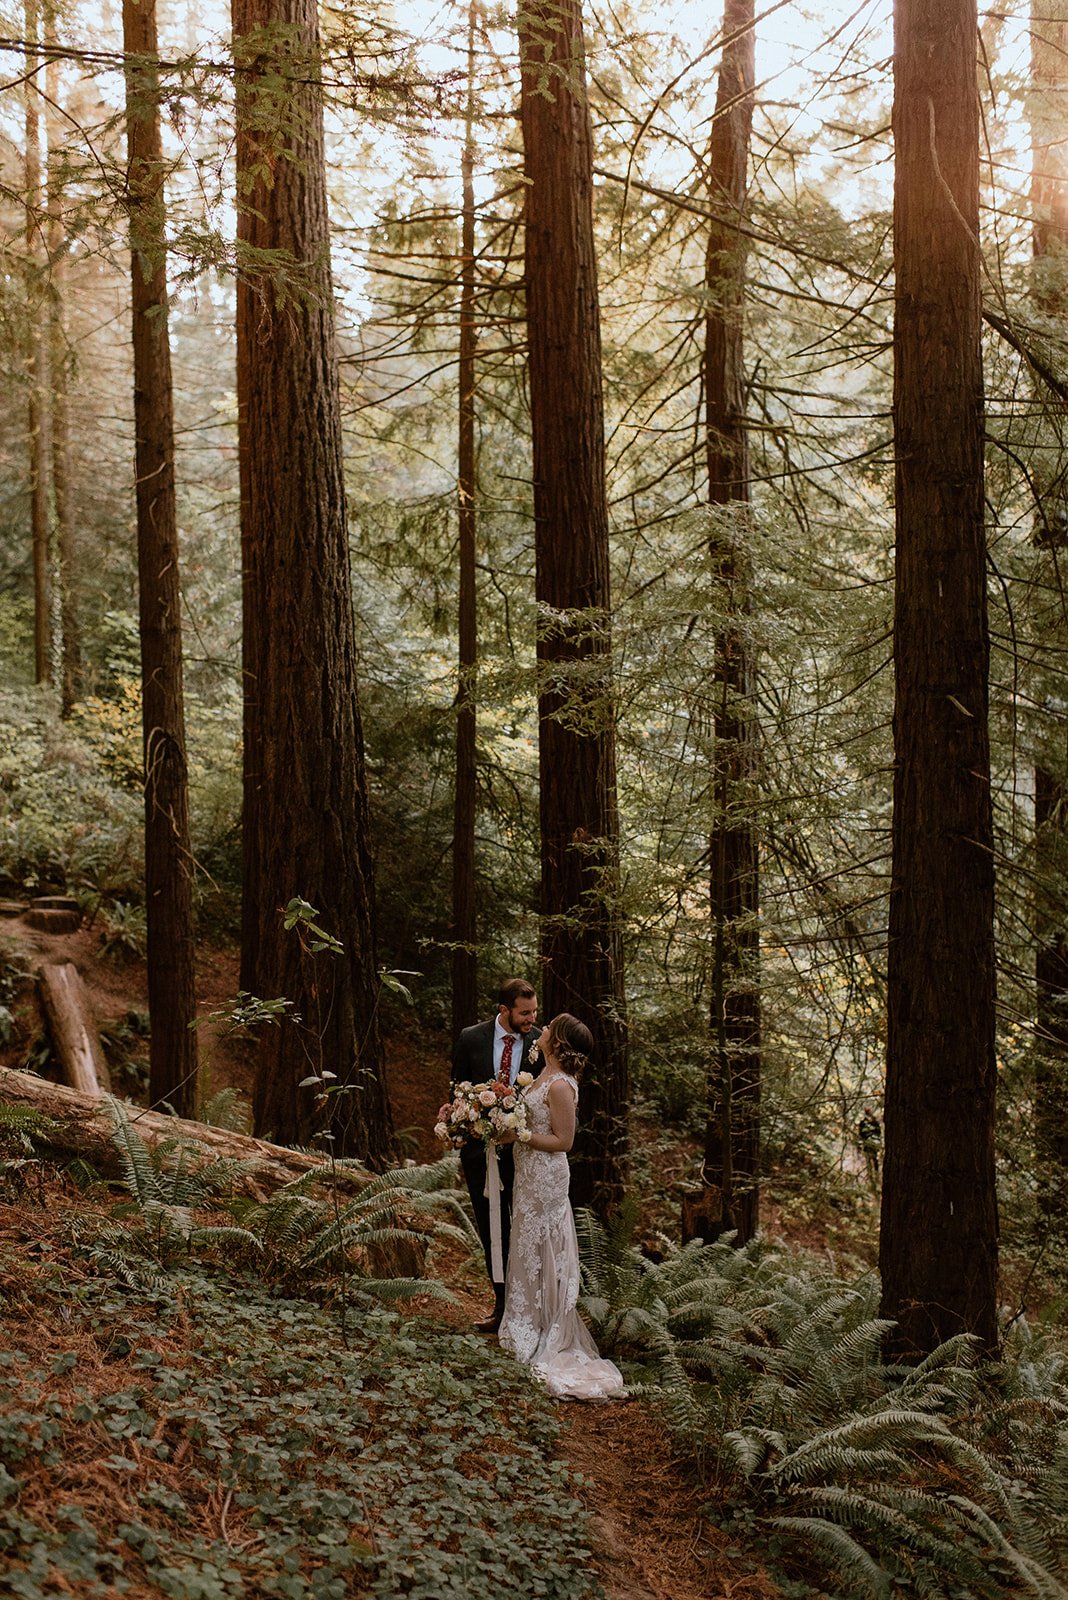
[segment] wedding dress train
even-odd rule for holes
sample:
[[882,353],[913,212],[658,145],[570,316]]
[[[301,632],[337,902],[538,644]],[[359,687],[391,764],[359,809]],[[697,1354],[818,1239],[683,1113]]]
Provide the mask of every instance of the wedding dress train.
[[[597,1400],[623,1396],[625,1384],[615,1364],[601,1357],[577,1310],[580,1279],[577,1239],[569,1198],[569,1166],[566,1152],[543,1152],[521,1143],[515,1146],[515,1179],[504,1313],[498,1342],[532,1370],[553,1395],[562,1398]],[[542,1135],[552,1133],[547,1093],[555,1075],[528,1091],[525,1097],[531,1131]],[[571,1075],[559,1074],[577,1098],[579,1086]]]

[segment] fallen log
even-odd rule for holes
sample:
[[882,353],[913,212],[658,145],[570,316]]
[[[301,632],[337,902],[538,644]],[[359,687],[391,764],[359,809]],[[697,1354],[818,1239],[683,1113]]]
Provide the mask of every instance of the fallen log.
[[77,967],[70,961],[59,963],[42,963],[38,977],[39,992],[56,1054],[70,1086],[92,1097],[111,1089],[110,1077],[95,1024],[90,1013],[86,991]]
[[[0,1069],[0,1101],[35,1110],[50,1123],[42,1141],[62,1155],[81,1157],[105,1177],[118,1177],[122,1170],[119,1154],[112,1140],[115,1124],[106,1102],[100,1098],[12,1069]],[[255,1162],[254,1171],[235,1181],[235,1191],[258,1199],[323,1164],[324,1156],[290,1149],[232,1131],[127,1105],[129,1120],[147,1146],[153,1148],[165,1140],[176,1140],[200,1147],[206,1155]],[[354,1188],[368,1182],[373,1175],[365,1168],[344,1167],[339,1175]]]

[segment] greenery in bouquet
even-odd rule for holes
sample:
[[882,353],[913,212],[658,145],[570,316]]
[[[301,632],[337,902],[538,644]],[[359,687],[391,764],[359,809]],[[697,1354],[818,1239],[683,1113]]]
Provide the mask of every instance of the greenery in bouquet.
[[475,1084],[465,1080],[457,1084],[445,1117],[435,1125],[435,1136],[454,1149],[473,1138],[489,1143],[499,1141],[503,1135],[513,1134],[518,1142],[527,1142],[530,1138],[523,1092],[533,1081],[532,1074],[525,1071],[518,1074],[514,1085],[507,1085],[498,1079]]

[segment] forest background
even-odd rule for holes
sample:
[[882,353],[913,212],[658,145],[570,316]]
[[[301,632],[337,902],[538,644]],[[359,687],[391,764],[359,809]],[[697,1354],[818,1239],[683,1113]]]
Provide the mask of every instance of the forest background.
[[[0,1137],[3,1326],[27,1402],[0,1409],[0,1539],[30,1600],[78,1580],[96,1594],[123,1568],[150,1593],[205,1596],[468,1593],[468,1554],[454,1534],[490,1469],[467,1448],[477,1415],[517,1529],[472,1526],[486,1588],[563,1597],[597,1592],[545,1405],[505,1362],[441,1320],[442,1283],[473,1296],[452,1181],[398,1107],[437,1110],[456,1029],[489,1013],[502,974],[533,976],[543,1011],[578,1010],[597,1039],[571,1174],[584,1251],[584,1315],[654,1411],[623,1408],[606,1423],[596,1470],[626,1478],[620,1503],[693,1508],[681,1535],[702,1593],[1062,1595],[1068,1538],[1063,1321],[1068,1208],[1064,482],[1068,14],[1053,0],[979,13],[965,0],[841,6],[726,0],[722,16],[650,4],[317,7],[306,0],[234,0],[233,8],[27,3],[0,11],[0,865],[10,897],[74,896],[79,960],[134,960],[149,1012],[130,1009],[106,1040],[121,1091],[207,1122],[238,1073],[255,1134],[327,1151],[326,1170],[249,1201],[230,1162],[189,1163],[115,1102],[95,1155],[124,1198],[75,1197],[82,1166],[42,1176],[47,1130],[16,1103],[42,1080],[5,1071]],[[21,939],[0,944],[0,1032],[5,1064],[52,1070]],[[245,1043],[209,1052],[206,1009]],[[61,1353],[37,1369],[41,1326]],[[375,1300],[415,1296],[404,1321]]]
[[[685,9],[618,7],[585,16],[603,367],[619,833],[617,900],[633,1093],[640,1108],[691,1133],[695,1156],[680,1191],[700,1182],[724,978],[708,872],[716,827],[739,818],[759,841],[761,1165],[817,1192],[857,1162],[857,1127],[866,1102],[880,1106],[886,1042],[886,959],[892,792],[893,582],[891,15],[884,4],[843,11],[778,4],[759,17],[747,191],[744,391],[752,514],[744,516],[745,648],[758,665],[745,722],[759,746],[759,778],[723,796],[718,651],[734,606],[707,497],[705,427],[708,143],[723,51],[734,36]],[[445,1057],[455,1016],[456,903],[449,895],[455,787],[459,591],[457,465],[463,261],[473,263],[477,480],[477,841],[472,870],[481,1015],[498,973],[536,969],[539,899],[538,685],[527,346],[522,315],[522,161],[512,20],[491,7],[323,12],[325,130],[357,655],[374,851],[376,964],[411,985],[417,1023]],[[78,891],[121,945],[143,938],[142,754],[122,27],[114,10],[73,7],[3,20],[4,406],[0,415],[0,647],[4,662],[3,871],[14,886]],[[1057,796],[1064,771],[1059,255],[1035,263],[1036,183],[1060,171],[1059,94],[1035,44],[1063,27],[1049,9],[1017,6],[980,17],[981,181],[985,374],[1002,1244],[1015,1281],[1056,1300],[1063,1176],[1040,1113],[1064,1043],[1042,1008],[1041,956],[1057,943],[1064,886],[1058,828],[1041,832],[1043,779]],[[226,20],[209,9],[162,6],[159,20],[192,849],[198,938],[223,943],[237,937],[241,878],[241,571],[234,326],[234,104]],[[35,662],[33,484],[48,525],[47,650]],[[412,1026],[393,991],[380,1005],[388,1028]],[[462,238],[467,159],[474,253]],[[27,77],[34,37],[57,46]]]

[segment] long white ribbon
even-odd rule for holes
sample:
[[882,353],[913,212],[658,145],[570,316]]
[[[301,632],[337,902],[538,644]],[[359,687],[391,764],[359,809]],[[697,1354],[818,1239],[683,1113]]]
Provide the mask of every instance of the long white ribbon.
[[487,1173],[484,1193],[489,1201],[491,1252],[491,1278],[494,1283],[503,1283],[504,1278],[501,1212],[501,1198],[503,1187],[500,1176],[496,1145],[491,1141],[487,1146]]

